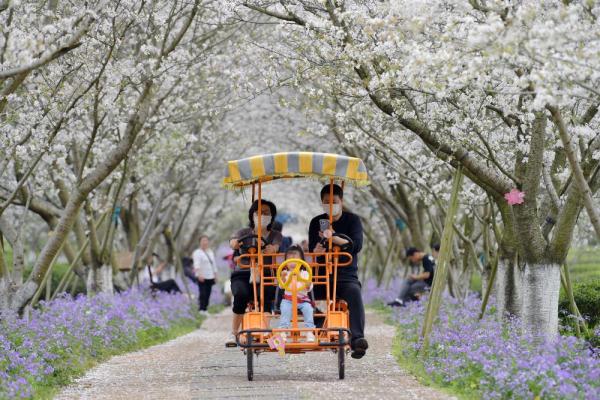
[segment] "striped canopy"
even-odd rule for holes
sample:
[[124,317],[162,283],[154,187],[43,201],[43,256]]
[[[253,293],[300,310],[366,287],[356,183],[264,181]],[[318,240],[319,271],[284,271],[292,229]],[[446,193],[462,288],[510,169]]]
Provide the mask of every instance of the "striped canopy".
[[228,162],[224,178],[222,182],[224,187],[231,189],[238,188],[260,182],[264,182],[281,178],[332,178],[352,184],[356,186],[368,185],[368,175],[363,161],[358,158],[326,153],[300,152],[285,152],[272,154],[256,156]]

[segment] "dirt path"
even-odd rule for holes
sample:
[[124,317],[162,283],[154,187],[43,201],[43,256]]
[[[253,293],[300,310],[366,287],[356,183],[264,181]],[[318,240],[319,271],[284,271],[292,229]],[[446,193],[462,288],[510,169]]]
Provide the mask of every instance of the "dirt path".
[[224,342],[230,322],[230,310],[206,319],[201,329],[172,341],[137,352],[115,357],[93,369],[57,396],[57,399],[250,399],[392,399],[452,399],[452,397],[423,386],[399,368],[390,352],[394,329],[384,323],[381,317],[371,312],[367,312],[367,328],[366,333],[370,346],[366,356],[362,360],[346,359],[346,380],[339,381],[337,374],[337,355],[327,352],[288,356],[284,360],[275,354],[264,354],[255,359],[254,381],[248,382],[246,376],[246,358],[239,349],[225,349]]

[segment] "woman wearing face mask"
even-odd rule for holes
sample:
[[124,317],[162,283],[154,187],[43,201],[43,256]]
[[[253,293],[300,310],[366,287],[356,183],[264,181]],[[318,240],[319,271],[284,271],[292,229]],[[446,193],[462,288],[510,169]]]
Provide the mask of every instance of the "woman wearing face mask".
[[[236,232],[232,237],[230,241],[230,246],[235,251],[233,255],[234,259],[240,255],[240,247],[243,243],[239,239],[249,235],[260,235],[264,240],[265,246],[263,250],[263,254],[272,254],[277,253],[282,240],[281,232],[271,229],[277,213],[275,205],[271,202],[266,200],[262,200],[261,209],[261,232],[257,233],[258,227],[258,201],[254,201],[249,210],[248,216],[249,222],[248,227],[242,229]],[[235,346],[235,335],[239,331],[248,302],[253,301],[254,296],[253,287],[251,280],[251,272],[249,268],[243,269],[236,265],[231,275],[231,290],[234,297],[233,304],[233,310],[232,331],[226,343],[227,347]],[[275,290],[274,286],[265,286],[264,292],[265,296],[264,307],[265,305],[265,312],[270,312],[272,306]],[[264,264],[269,264],[272,262],[271,257],[263,257]]]

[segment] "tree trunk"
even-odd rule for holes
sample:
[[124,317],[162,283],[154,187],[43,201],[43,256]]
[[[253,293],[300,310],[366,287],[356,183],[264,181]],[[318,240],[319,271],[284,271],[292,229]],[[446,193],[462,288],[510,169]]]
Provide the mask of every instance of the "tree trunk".
[[114,293],[113,278],[113,270],[111,265],[104,264],[97,268],[92,268],[89,270],[88,275],[86,282],[86,288],[88,291],[88,293],[105,293],[112,294]]
[[[487,286],[492,274],[492,265],[491,260],[488,260],[484,265],[483,269],[481,273],[481,292],[482,298],[486,292],[488,288]],[[495,285],[492,285],[491,291],[491,295],[494,296],[496,295]]]
[[206,226],[206,216],[208,211],[210,207],[213,203],[216,197],[212,197],[207,199],[203,207],[202,211],[197,219],[197,222],[192,232],[189,236],[183,247],[183,254],[191,254],[198,240],[199,240],[199,236]]
[[140,226],[139,222],[140,218],[135,195],[131,195],[129,199],[129,205],[127,209],[122,209],[120,215],[121,220],[124,231],[125,229],[128,246],[129,251],[134,251],[140,239]]
[[558,333],[558,306],[560,283],[560,263],[520,263],[516,265],[515,260],[499,259],[496,281],[497,305],[499,315],[517,317],[521,322],[523,330],[534,335],[549,338],[555,337]]
[[148,245],[151,239],[155,224],[158,218],[158,214],[165,196],[165,189],[160,191],[157,201],[156,199],[149,219],[145,226],[144,231],[140,239],[135,248],[132,261],[130,276],[129,281],[134,282],[138,274],[140,261],[145,262],[147,257],[152,253],[148,254]]
[[495,281],[496,282],[497,304],[499,315],[504,316],[505,314],[514,315],[520,315],[522,304],[522,288],[519,268],[516,264],[515,260],[503,259],[499,259]]
[[[398,201],[406,215],[406,221],[412,240],[411,246],[414,246],[425,252],[427,244],[424,238],[422,227],[422,215],[419,215],[418,204],[415,204],[413,200],[409,198],[408,194],[403,186],[398,184],[394,188],[394,192],[396,196],[396,200]],[[421,209],[422,214],[423,209]]]
[[523,279],[526,290],[523,291],[523,317],[524,328],[529,332],[547,337],[555,337],[558,333],[558,307],[560,284],[560,264],[550,264],[525,265],[524,270]]
[[446,215],[440,248],[440,253],[438,259],[438,264],[434,275],[432,287],[424,319],[421,335],[423,339],[423,345],[422,349],[426,354],[429,344],[429,339],[433,326],[434,322],[437,318],[442,298],[442,294],[445,288],[448,272],[448,263],[450,260],[454,232],[453,221],[458,210],[458,198],[461,190],[463,178],[462,169],[460,166],[455,172],[453,180],[451,195]]
[[[19,231],[14,227],[14,221],[10,221],[4,216],[0,216],[0,231],[3,237],[7,239],[12,249],[12,265],[10,266],[11,273],[9,273],[9,266],[5,264],[5,260],[3,260],[4,268],[6,268],[4,277],[16,285],[21,285],[23,281],[23,275],[25,263],[25,256],[23,242],[23,238]],[[0,277],[3,277],[2,271],[0,271]]]
[[0,277],[0,320],[3,319],[3,315],[7,315],[13,312],[11,308],[12,293],[14,293],[15,289],[13,284],[10,281],[7,276]]

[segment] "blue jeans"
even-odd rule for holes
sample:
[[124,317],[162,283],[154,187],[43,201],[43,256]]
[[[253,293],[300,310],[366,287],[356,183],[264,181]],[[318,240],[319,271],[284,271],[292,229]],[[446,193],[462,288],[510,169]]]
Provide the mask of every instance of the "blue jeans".
[[[279,328],[290,328],[291,324],[292,314],[292,301],[284,299],[281,302],[280,309],[281,313],[280,318]],[[298,304],[298,308],[302,313],[304,317],[304,328],[314,328],[315,326],[313,316],[313,308],[310,302],[303,302]]]

